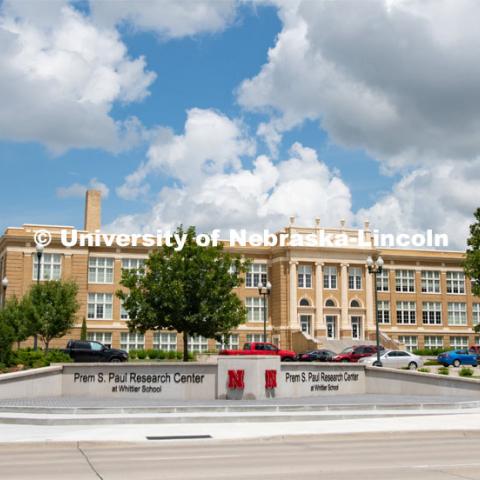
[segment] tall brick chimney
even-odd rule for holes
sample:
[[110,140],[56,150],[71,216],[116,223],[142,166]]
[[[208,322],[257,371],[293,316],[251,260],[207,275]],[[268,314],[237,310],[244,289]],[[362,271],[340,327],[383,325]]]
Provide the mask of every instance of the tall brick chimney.
[[87,190],[86,195],[85,207],[85,211],[84,230],[91,232],[101,228],[101,192],[98,190]]

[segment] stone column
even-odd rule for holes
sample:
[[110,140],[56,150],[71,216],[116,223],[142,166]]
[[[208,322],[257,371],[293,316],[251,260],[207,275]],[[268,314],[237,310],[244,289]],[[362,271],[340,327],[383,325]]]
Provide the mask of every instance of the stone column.
[[[348,330],[351,332],[351,326],[349,321],[348,312],[348,268],[349,264],[343,262],[341,265],[341,318],[340,327],[339,338],[342,338],[342,331]],[[348,333],[345,334],[348,336]],[[351,338],[351,334],[349,335]]]
[[323,268],[324,262],[315,262],[315,301],[316,309],[315,330],[320,330],[319,335],[326,335],[326,326],[324,317],[323,312]]
[[298,262],[294,261],[289,261],[290,271],[289,296],[289,324],[291,328],[300,328],[297,316],[297,266]]

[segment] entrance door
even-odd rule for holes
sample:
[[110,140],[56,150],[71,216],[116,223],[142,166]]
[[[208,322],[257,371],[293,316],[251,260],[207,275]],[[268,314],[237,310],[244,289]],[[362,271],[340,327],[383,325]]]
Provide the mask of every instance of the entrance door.
[[300,324],[302,332],[306,333],[310,335],[311,333],[311,315],[300,315]]
[[360,340],[362,336],[361,327],[361,317],[359,316],[353,316],[351,317],[352,331],[352,339],[355,339]]
[[336,328],[336,316],[331,315],[327,315],[326,317],[327,333],[327,338],[330,339],[336,339],[337,335]]

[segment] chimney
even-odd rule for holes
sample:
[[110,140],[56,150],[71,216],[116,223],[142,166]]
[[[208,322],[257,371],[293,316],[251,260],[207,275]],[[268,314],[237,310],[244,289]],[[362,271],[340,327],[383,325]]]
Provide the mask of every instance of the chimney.
[[96,230],[100,230],[101,226],[101,192],[98,190],[87,190],[86,194],[85,209],[85,213],[84,230],[91,232]]

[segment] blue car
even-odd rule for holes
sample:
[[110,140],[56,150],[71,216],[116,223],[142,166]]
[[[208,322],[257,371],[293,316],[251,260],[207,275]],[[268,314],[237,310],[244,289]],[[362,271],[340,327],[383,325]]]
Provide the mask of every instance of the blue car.
[[455,367],[459,367],[461,365],[470,365],[474,367],[478,365],[477,355],[473,353],[469,353],[465,348],[464,350],[456,350],[448,351],[438,355],[437,360],[440,364],[446,367],[452,365]]

